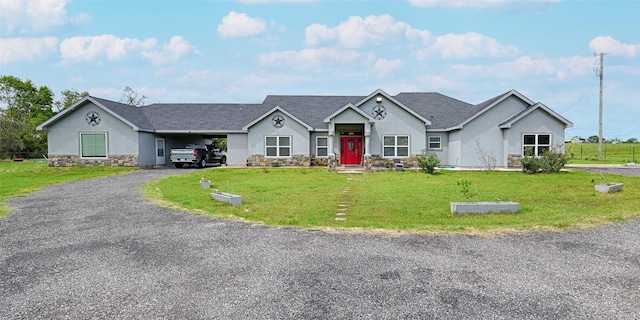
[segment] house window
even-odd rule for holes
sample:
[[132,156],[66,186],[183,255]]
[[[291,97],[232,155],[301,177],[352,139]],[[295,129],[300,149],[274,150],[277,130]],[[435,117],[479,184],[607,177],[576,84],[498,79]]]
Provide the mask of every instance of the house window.
[[523,137],[523,156],[541,156],[546,151],[550,150],[551,144],[551,136],[548,134],[524,134]]
[[328,155],[328,137],[324,136],[318,136],[320,137],[316,137],[316,156],[319,157],[327,157]]
[[402,136],[383,136],[383,153],[384,157],[409,157],[409,136],[404,135]]
[[442,145],[441,138],[440,136],[429,136],[428,139],[428,149],[442,150]]
[[291,157],[291,136],[266,136],[265,139],[265,153],[266,157]]
[[107,158],[107,137],[106,133],[80,133],[81,158]]

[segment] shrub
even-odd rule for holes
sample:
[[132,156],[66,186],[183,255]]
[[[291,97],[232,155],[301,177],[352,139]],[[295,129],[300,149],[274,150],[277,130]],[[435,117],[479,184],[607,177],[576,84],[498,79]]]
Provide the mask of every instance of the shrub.
[[521,163],[523,172],[533,174],[538,173],[541,167],[541,159],[533,156],[526,156],[521,159]]
[[542,160],[542,164],[541,168],[543,172],[552,173],[559,172],[566,165],[570,158],[563,153],[553,150],[545,151],[541,159]]
[[436,167],[441,161],[435,154],[431,154],[427,157],[423,156],[418,156],[417,158],[418,166],[420,167],[422,171],[428,173],[432,173],[434,172]]
[[461,179],[456,182],[457,185],[461,187],[461,192],[463,196],[468,200],[466,201],[472,201],[472,199],[475,195],[477,201],[478,195],[478,188],[477,190],[478,183],[474,181],[473,185],[475,186],[475,193],[471,188],[472,183],[470,180],[466,179]]
[[570,158],[563,153],[555,150],[546,150],[541,157],[527,156],[523,157],[521,161],[523,172],[534,174],[540,172],[551,173],[555,173],[560,171],[566,165]]

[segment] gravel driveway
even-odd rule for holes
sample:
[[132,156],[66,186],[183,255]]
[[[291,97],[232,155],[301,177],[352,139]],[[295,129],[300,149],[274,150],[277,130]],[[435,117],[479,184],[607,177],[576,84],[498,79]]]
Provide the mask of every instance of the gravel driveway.
[[462,235],[401,235],[334,233],[287,228],[274,228],[233,221],[220,220],[159,207],[141,198],[140,187],[144,182],[186,170],[144,170],[125,175],[67,183],[46,188],[26,197],[11,199],[8,203],[17,209],[0,220],[0,316],[6,319],[70,318],[213,319],[346,319],[458,319],[462,318],[509,319],[640,319],[640,220],[585,230],[556,233],[539,232],[489,237]]

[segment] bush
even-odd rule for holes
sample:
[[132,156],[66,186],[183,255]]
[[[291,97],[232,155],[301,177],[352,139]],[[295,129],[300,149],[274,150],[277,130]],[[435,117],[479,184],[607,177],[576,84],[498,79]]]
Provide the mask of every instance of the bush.
[[546,150],[541,157],[526,157],[526,156],[521,159],[521,163],[523,168],[523,172],[534,174],[540,172],[551,173],[555,173],[560,171],[566,165],[570,158],[563,153],[553,150]]
[[419,156],[417,157],[418,165],[421,169],[424,172],[428,173],[432,173],[435,171],[435,167],[442,161],[434,154],[430,154],[430,155],[426,157],[424,156]]

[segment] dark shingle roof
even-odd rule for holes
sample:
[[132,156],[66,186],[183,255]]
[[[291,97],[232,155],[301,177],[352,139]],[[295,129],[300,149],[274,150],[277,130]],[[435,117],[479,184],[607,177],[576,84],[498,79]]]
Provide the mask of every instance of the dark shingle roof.
[[160,130],[178,131],[185,130],[205,130],[228,131],[241,130],[242,127],[268,110],[269,109],[260,104],[153,104],[142,108],[155,129]]
[[365,98],[365,96],[297,96],[275,95],[268,95],[263,102],[263,105],[270,109],[278,106],[315,129],[326,129],[327,127],[323,120],[330,115],[339,109],[350,103],[355,104]]
[[415,93],[401,93],[395,96],[394,98],[409,108],[410,108],[431,122],[430,129],[446,129],[458,125],[481,109],[476,106],[438,93],[430,92],[421,93],[417,92]]
[[117,114],[142,130],[153,131],[154,127],[144,113],[143,108],[135,107],[130,105],[95,97],[90,97],[98,102],[103,106]]
[[[350,103],[355,105],[367,96],[313,96],[291,95],[268,95],[262,103],[256,104],[209,104],[195,103],[173,104],[153,104],[141,107],[136,107],[108,100],[92,97],[92,98],[142,130],[175,131],[199,130],[206,131],[238,131],[277,106],[315,129],[326,129],[325,118]],[[428,128],[441,130],[458,126],[498,100],[504,97],[508,93],[502,94],[476,105],[471,104],[434,92],[412,92],[398,94],[393,98],[432,123]]]

